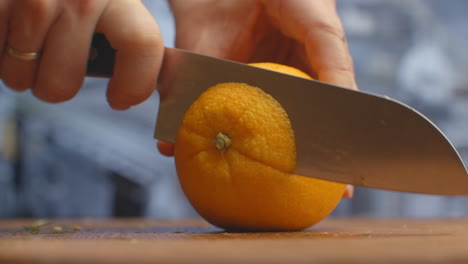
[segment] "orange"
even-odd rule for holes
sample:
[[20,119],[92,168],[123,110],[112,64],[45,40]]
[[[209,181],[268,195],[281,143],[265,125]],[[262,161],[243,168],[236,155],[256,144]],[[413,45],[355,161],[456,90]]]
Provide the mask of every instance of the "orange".
[[[345,190],[346,185],[292,174],[295,168],[296,155],[294,134],[286,112],[275,99],[258,88],[242,83],[221,83],[208,89],[193,103],[186,113],[175,143],[175,159],[179,180],[186,196],[198,213],[211,224],[227,230],[240,231],[283,231],[304,229],[320,221],[330,214],[339,202]],[[309,78],[308,75],[294,68],[272,63],[261,63],[252,65]]]

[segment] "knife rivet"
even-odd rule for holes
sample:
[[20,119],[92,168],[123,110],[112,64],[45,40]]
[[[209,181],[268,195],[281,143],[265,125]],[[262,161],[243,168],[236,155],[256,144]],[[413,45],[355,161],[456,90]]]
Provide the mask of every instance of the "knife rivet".
[[220,150],[224,150],[228,148],[231,144],[231,140],[225,133],[219,132],[216,137],[214,143],[217,149]]

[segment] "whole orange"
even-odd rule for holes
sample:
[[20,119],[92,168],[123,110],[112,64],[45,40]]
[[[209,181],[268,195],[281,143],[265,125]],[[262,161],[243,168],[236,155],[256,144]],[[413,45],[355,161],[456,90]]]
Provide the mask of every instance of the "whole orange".
[[[304,229],[320,221],[330,214],[339,202],[345,189],[345,184],[331,182],[292,174],[295,168],[296,155],[294,134],[286,112],[275,99],[258,88],[242,83],[221,83],[208,89],[193,103],[186,113],[175,143],[175,161],[179,179],[184,193],[197,212],[210,223],[226,230],[247,231],[283,231]],[[304,77],[310,77],[297,69],[273,63],[260,63],[252,65]]]

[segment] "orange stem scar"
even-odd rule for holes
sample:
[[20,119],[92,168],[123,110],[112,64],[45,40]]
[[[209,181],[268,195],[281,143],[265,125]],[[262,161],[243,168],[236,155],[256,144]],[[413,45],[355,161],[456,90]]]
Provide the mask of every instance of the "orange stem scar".
[[216,137],[214,143],[217,149],[221,151],[222,150],[226,150],[231,144],[232,143],[231,140],[228,135],[224,134],[226,133],[219,132]]

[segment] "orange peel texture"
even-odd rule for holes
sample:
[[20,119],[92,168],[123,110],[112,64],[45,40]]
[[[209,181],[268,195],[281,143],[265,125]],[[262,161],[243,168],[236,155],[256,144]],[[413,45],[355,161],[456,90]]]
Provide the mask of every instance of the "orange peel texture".
[[[345,184],[330,182],[293,174],[296,158],[294,133],[286,112],[275,99],[258,88],[242,83],[221,83],[208,89],[193,103],[186,113],[176,140],[175,151],[175,159],[179,180],[186,196],[192,205],[203,218],[215,226],[232,231],[285,231],[300,230],[314,225],[329,215],[339,202],[345,189]],[[307,74],[294,68],[272,63],[257,63],[252,65],[302,77],[310,78]]]

